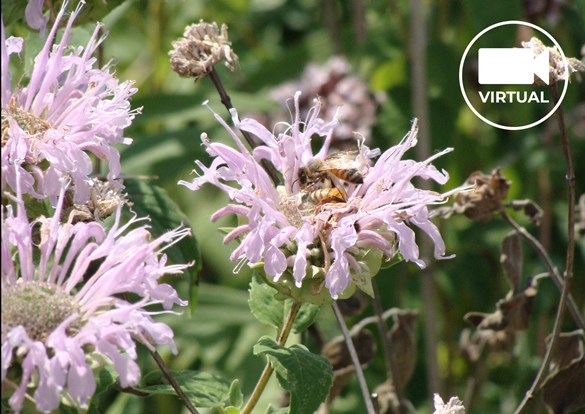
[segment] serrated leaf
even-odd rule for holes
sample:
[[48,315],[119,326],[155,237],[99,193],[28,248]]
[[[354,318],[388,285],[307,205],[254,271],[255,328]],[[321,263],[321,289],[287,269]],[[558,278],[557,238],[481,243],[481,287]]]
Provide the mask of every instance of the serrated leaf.
[[275,297],[277,291],[263,282],[257,272],[254,272],[250,284],[250,294],[248,302],[252,313],[261,323],[272,326],[278,330],[282,325],[284,316],[284,301],[280,300]]
[[[134,179],[125,179],[124,182],[129,200],[133,203],[132,210],[140,217],[150,216],[149,224],[154,237],[163,234],[182,225],[189,226],[189,221],[187,216],[183,214],[178,205],[172,200],[164,189],[146,181]],[[190,263],[194,261],[194,265],[187,269],[190,277],[190,305],[192,312],[197,302],[198,288],[197,276],[201,266],[201,257],[198,243],[193,234],[183,239],[164,251],[173,263]]]
[[[278,291],[265,283],[258,273],[254,271],[250,285],[250,296],[248,302],[252,313],[261,323],[275,327],[278,331],[281,328],[294,300],[289,299],[283,300],[278,298]],[[304,331],[307,327],[311,325],[319,312],[320,307],[312,304],[303,304],[293,324],[293,332],[298,333]]]
[[313,414],[327,396],[332,384],[333,375],[331,365],[327,359],[319,355],[311,353],[305,346],[296,344],[288,348],[279,345],[273,340],[266,336],[259,339],[258,343],[254,347],[254,355],[266,355],[274,368],[280,385],[289,392],[291,397],[290,402],[289,413],[300,414]]
[[[308,303],[302,305],[293,324],[293,333],[300,333],[304,331],[311,325],[312,325],[319,312],[321,308],[320,306]],[[287,314],[288,310],[292,304],[292,300],[287,300],[288,305],[287,310]]]
[[[208,408],[224,407],[229,398],[230,387],[230,383],[222,377],[205,372],[189,371],[170,371],[173,377],[188,397],[195,407]],[[176,395],[175,391],[160,371],[158,370],[149,373],[144,376],[142,381],[145,385],[141,387],[136,387],[137,390],[153,394]]]

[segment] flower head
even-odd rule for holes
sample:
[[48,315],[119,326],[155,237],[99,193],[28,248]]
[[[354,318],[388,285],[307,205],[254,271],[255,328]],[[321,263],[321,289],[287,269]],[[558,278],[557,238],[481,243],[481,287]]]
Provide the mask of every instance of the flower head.
[[228,29],[226,25],[222,24],[220,33],[217,23],[207,23],[202,20],[197,24],[193,24],[186,27],[182,38],[177,39],[172,43],[173,49],[169,53],[171,65],[172,69],[181,76],[198,79],[206,76],[216,63],[224,60],[226,66],[233,72],[238,64],[238,56],[234,53],[228,40]]
[[[585,72],[585,63],[575,58],[567,58],[564,60],[562,55],[556,47],[546,47],[539,38],[533,37],[527,42],[522,42],[522,47],[534,50],[534,56],[538,56],[546,50],[549,54],[549,74],[550,78],[549,83],[552,84],[563,80],[568,81],[572,73]],[[541,81],[537,79],[537,84],[541,86],[546,85]]]
[[439,394],[434,394],[434,406],[435,410],[433,414],[465,414],[465,408],[463,404],[458,397],[451,397],[447,403],[443,401]]
[[[435,241],[435,258],[444,258],[445,246],[437,229],[430,221],[429,205],[445,202],[446,195],[416,188],[411,182],[414,176],[445,183],[449,176],[431,165],[431,161],[449,150],[444,151],[423,162],[401,159],[405,152],[416,144],[416,124],[401,143],[383,153],[374,164],[373,159],[378,153],[361,144],[353,155],[352,166],[364,178],[362,183],[313,183],[310,187],[303,184],[300,173],[317,160],[326,159],[336,121],[326,122],[319,118],[319,103],[310,110],[305,120],[301,121],[299,111],[300,92],[294,96],[295,111],[293,123],[285,125],[285,131],[275,135],[253,119],[239,120],[236,111],[232,110],[232,118],[236,128],[256,135],[264,145],[249,151],[230,127],[216,114],[217,119],[227,130],[238,148],[212,142],[203,133],[202,140],[213,160],[209,168],[196,160],[201,174],[191,182],[179,181],[194,191],[206,183],[211,183],[226,192],[233,203],[219,210],[212,217],[212,221],[233,213],[246,219],[225,237],[224,242],[241,239],[239,246],[232,252],[231,259],[240,263],[262,268],[272,281],[286,285],[292,295],[306,284],[313,294],[320,294],[323,286],[327,287],[329,299],[336,298],[350,287],[357,285],[368,293],[370,278],[379,270],[381,256],[394,257],[399,251],[404,259],[425,266],[419,256],[414,233],[410,226],[419,227]],[[282,174],[283,184],[275,188],[267,174],[258,163],[266,159]],[[313,136],[324,137],[324,144],[318,152],[312,152],[311,141]]]
[[[147,226],[134,226],[139,220],[135,218],[124,225],[120,225],[121,209],[117,212],[114,226],[107,232],[98,222],[59,223],[66,189],[62,186],[54,217],[41,217],[29,223],[21,194],[18,188],[15,208],[2,206],[1,278],[2,288],[2,381],[9,379],[16,389],[9,402],[14,411],[20,410],[29,387],[35,387],[34,398],[38,410],[46,412],[57,409],[61,398],[66,396],[81,406],[86,405],[97,387],[92,369],[105,360],[112,364],[123,387],[135,385],[140,377],[135,342],[140,342],[151,348],[157,345],[169,345],[176,352],[171,329],[163,323],[155,322],[151,316],[158,312],[150,307],[159,305],[168,313],[174,304],[185,305],[172,286],[158,282],[163,275],[180,273],[188,265],[168,265],[162,250],[189,234],[187,229],[174,230],[152,241]],[[13,379],[10,367],[21,366],[19,380]],[[127,300],[128,295],[139,298],[134,301]]]
[[136,91],[131,82],[119,82],[107,66],[103,69],[95,68],[96,58],[91,57],[103,39],[98,37],[100,25],[96,28],[86,47],[69,48],[68,41],[73,23],[80,10],[80,5],[70,16],[59,43],[54,44],[58,28],[64,15],[65,9],[60,11],[41,51],[36,56],[28,84],[12,86],[8,63],[11,54],[21,52],[12,39],[5,39],[3,22],[1,40],[2,74],[2,119],[1,123],[2,143],[2,191],[8,186],[15,192],[16,182],[14,165],[19,166],[22,192],[41,199],[49,196],[54,206],[60,190],[60,178],[67,177],[71,179],[75,203],[84,204],[88,202],[90,191],[89,177],[93,168],[89,153],[108,163],[108,179],[113,180],[120,174],[119,153],[114,144],[129,144],[132,140],[123,136],[124,129],[129,126],[136,113],[130,107],[129,99]]

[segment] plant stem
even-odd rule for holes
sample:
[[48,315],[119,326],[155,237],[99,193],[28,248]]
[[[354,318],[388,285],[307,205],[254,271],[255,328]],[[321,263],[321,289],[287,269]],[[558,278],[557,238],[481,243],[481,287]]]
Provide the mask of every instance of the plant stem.
[[[575,239],[575,178],[572,160],[571,148],[567,137],[562,106],[558,106],[557,117],[561,141],[562,150],[566,165],[567,195],[568,201],[568,238],[566,258],[564,277],[562,279],[563,287],[551,337],[550,343],[539,371],[532,385],[526,394],[524,398],[514,413],[519,414],[525,409],[529,401],[533,399],[541,384],[544,379],[552,360],[554,348],[560,333],[564,312],[568,301],[570,288],[573,274]],[[553,103],[556,104],[559,98],[556,84],[552,84],[552,88]]]
[[376,414],[373,405],[368,387],[361,366],[357,353],[349,332],[336,301],[332,305],[335,316],[340,327],[348,349],[351,358],[356,371],[356,375],[359,383],[368,414]]
[[534,397],[544,379],[553,356],[553,351],[560,333],[564,312],[566,307],[568,292],[570,288],[570,280],[565,280],[565,283],[562,292],[559,305],[556,316],[549,346],[546,353],[539,371],[530,388],[526,393],[524,398],[518,407],[514,412],[514,414],[519,414],[525,409],[527,405]]
[[[274,369],[268,361],[251,395],[249,399],[243,408],[240,414],[250,414],[254,408],[263,392]],[[282,346],[284,346],[292,329],[293,324],[300,309],[301,305],[299,302],[293,302],[283,326],[277,337],[277,343]]]
[[[566,165],[567,196],[568,206],[568,235],[566,259],[564,278],[566,282],[571,282],[573,275],[575,240],[575,206],[576,202],[575,191],[575,181],[576,181],[573,164],[570,143],[567,135],[562,106],[558,106],[557,117],[561,140],[561,145]],[[556,84],[552,84],[552,90],[553,102],[556,104],[559,98]]]
[[[226,108],[229,111],[234,108],[232,104],[231,99],[224,87],[216,71],[212,67],[208,74],[219,94],[221,102]],[[267,160],[263,159],[260,163],[270,177],[274,184],[276,186],[280,184],[280,180],[276,171],[272,164],[270,164]],[[240,130],[247,142],[252,149],[258,145],[250,134],[246,131]]]
[[187,409],[191,414],[199,414],[198,412],[182,389],[171,374],[167,367],[165,363],[156,350],[150,350],[151,355],[161,370],[163,374],[169,383],[173,388]]
[[[553,264],[542,244],[524,228],[517,224],[509,215],[502,211],[501,215],[507,223],[511,225],[537,252],[546,266],[553,281],[561,292],[564,288],[564,282],[563,278],[559,273],[557,268]],[[569,292],[567,299],[568,303],[567,302],[568,309],[574,321],[580,329],[585,330],[585,321],[572,297]]]

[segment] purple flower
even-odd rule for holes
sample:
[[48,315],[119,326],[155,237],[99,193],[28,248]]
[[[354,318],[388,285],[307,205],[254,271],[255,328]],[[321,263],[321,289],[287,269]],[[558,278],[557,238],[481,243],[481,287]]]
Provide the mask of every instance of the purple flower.
[[[416,144],[416,122],[401,143],[381,154],[376,162],[371,161],[380,153],[361,144],[352,163],[364,178],[361,184],[343,183],[343,190],[348,194],[344,202],[313,202],[310,197],[315,188],[307,188],[300,178],[300,172],[314,159],[323,160],[327,155],[337,119],[327,123],[318,117],[320,106],[316,105],[310,110],[305,120],[301,121],[299,107],[300,91],[294,95],[294,121],[290,124],[279,124],[286,129],[277,136],[253,119],[239,120],[236,111],[231,111],[235,128],[255,134],[263,144],[250,152],[232,129],[215,113],[216,118],[227,130],[236,144],[236,149],[220,143],[211,143],[204,133],[202,140],[213,160],[209,168],[196,160],[200,175],[191,182],[178,182],[195,191],[206,183],[211,183],[227,193],[232,203],[219,210],[212,217],[212,221],[232,213],[242,217],[244,221],[224,238],[225,243],[239,238],[240,243],[231,256],[231,261],[238,261],[237,269],[244,264],[261,268],[276,283],[285,283],[291,276],[297,289],[305,282],[316,282],[328,289],[329,299],[337,297],[355,285],[369,293],[370,279],[379,269],[382,256],[390,258],[400,253],[404,259],[423,266],[411,226],[419,227],[431,237],[435,244],[435,258],[445,258],[445,245],[436,227],[431,221],[428,206],[445,202],[447,195],[416,188],[411,182],[414,177],[430,179],[442,184],[448,180],[448,174],[437,170],[430,162],[452,149],[448,149],[424,161],[402,160],[404,153]],[[282,174],[283,184],[275,187],[259,162],[266,159]],[[311,142],[313,136],[324,137],[322,148],[313,154]]]
[[[19,412],[29,391],[39,411],[47,412],[56,409],[64,396],[84,408],[97,388],[92,369],[107,362],[118,372],[121,387],[136,385],[141,372],[136,362],[136,341],[152,349],[157,345],[168,345],[176,352],[171,327],[153,320],[152,315],[170,312],[173,304],[186,305],[178,296],[174,288],[158,281],[164,274],[178,274],[189,265],[168,265],[163,250],[189,234],[189,229],[177,229],[152,241],[147,225],[135,226],[139,220],[135,217],[126,224],[120,225],[121,212],[118,208],[114,226],[107,232],[98,222],[59,223],[67,185],[62,185],[55,213],[52,217],[40,217],[29,223],[19,188],[16,197],[8,196],[16,202],[16,206],[2,206],[1,276],[2,290],[2,387],[13,386],[14,392],[9,401],[11,408]],[[12,366],[19,366],[21,370],[9,370]],[[127,295],[138,298],[129,302]],[[162,310],[157,311],[151,307],[162,306]]]
[[136,91],[131,82],[118,82],[108,64],[104,69],[95,69],[96,59],[92,55],[104,38],[98,38],[99,24],[86,46],[73,48],[68,43],[72,25],[80,10],[80,5],[70,16],[59,43],[53,44],[65,10],[60,11],[41,51],[37,54],[27,85],[12,85],[9,70],[9,59],[11,54],[20,52],[19,43],[13,38],[6,40],[3,22],[1,37],[2,76],[1,81],[2,105],[2,191],[8,186],[15,192],[16,182],[14,165],[18,164],[22,191],[39,199],[49,197],[54,206],[60,190],[60,178],[67,177],[71,178],[75,204],[85,204],[89,197],[89,178],[93,168],[90,154],[108,163],[108,180],[114,180],[120,173],[119,153],[114,144],[129,144],[132,140],[123,136],[124,129],[129,126],[137,111],[131,110],[129,99]]

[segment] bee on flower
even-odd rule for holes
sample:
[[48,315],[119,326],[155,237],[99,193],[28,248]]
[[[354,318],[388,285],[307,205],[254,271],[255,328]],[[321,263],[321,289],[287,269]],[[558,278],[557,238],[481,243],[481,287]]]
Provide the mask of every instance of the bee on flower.
[[[370,280],[380,268],[382,261],[400,255],[424,268],[415,239],[414,226],[421,229],[435,242],[434,256],[438,259],[445,259],[445,245],[437,228],[430,220],[429,206],[444,203],[451,192],[443,194],[418,188],[411,182],[413,178],[431,179],[443,185],[448,179],[448,174],[435,168],[432,161],[453,149],[446,149],[421,162],[402,158],[407,150],[416,145],[417,128],[415,120],[411,129],[399,144],[381,153],[362,144],[357,145],[350,158],[344,153],[342,162],[333,162],[329,150],[337,119],[327,122],[319,117],[320,105],[318,100],[304,120],[300,118],[299,102],[301,93],[294,94],[293,120],[279,133],[272,132],[253,119],[240,120],[235,109],[230,112],[235,128],[255,135],[263,145],[248,150],[233,129],[216,113],[216,118],[232,137],[236,148],[213,142],[203,133],[202,141],[213,160],[209,167],[196,160],[198,176],[190,182],[178,182],[195,191],[208,182],[226,192],[231,202],[212,215],[212,221],[234,213],[244,219],[224,239],[225,243],[238,239],[239,244],[231,254],[231,260],[237,263],[236,270],[245,264],[261,271],[271,285],[294,298],[315,303],[323,303],[351,293],[357,287],[371,294]],[[282,177],[280,185],[275,186],[260,163],[267,160]],[[312,140],[315,136],[323,139],[323,144],[317,152],[312,151]]]

